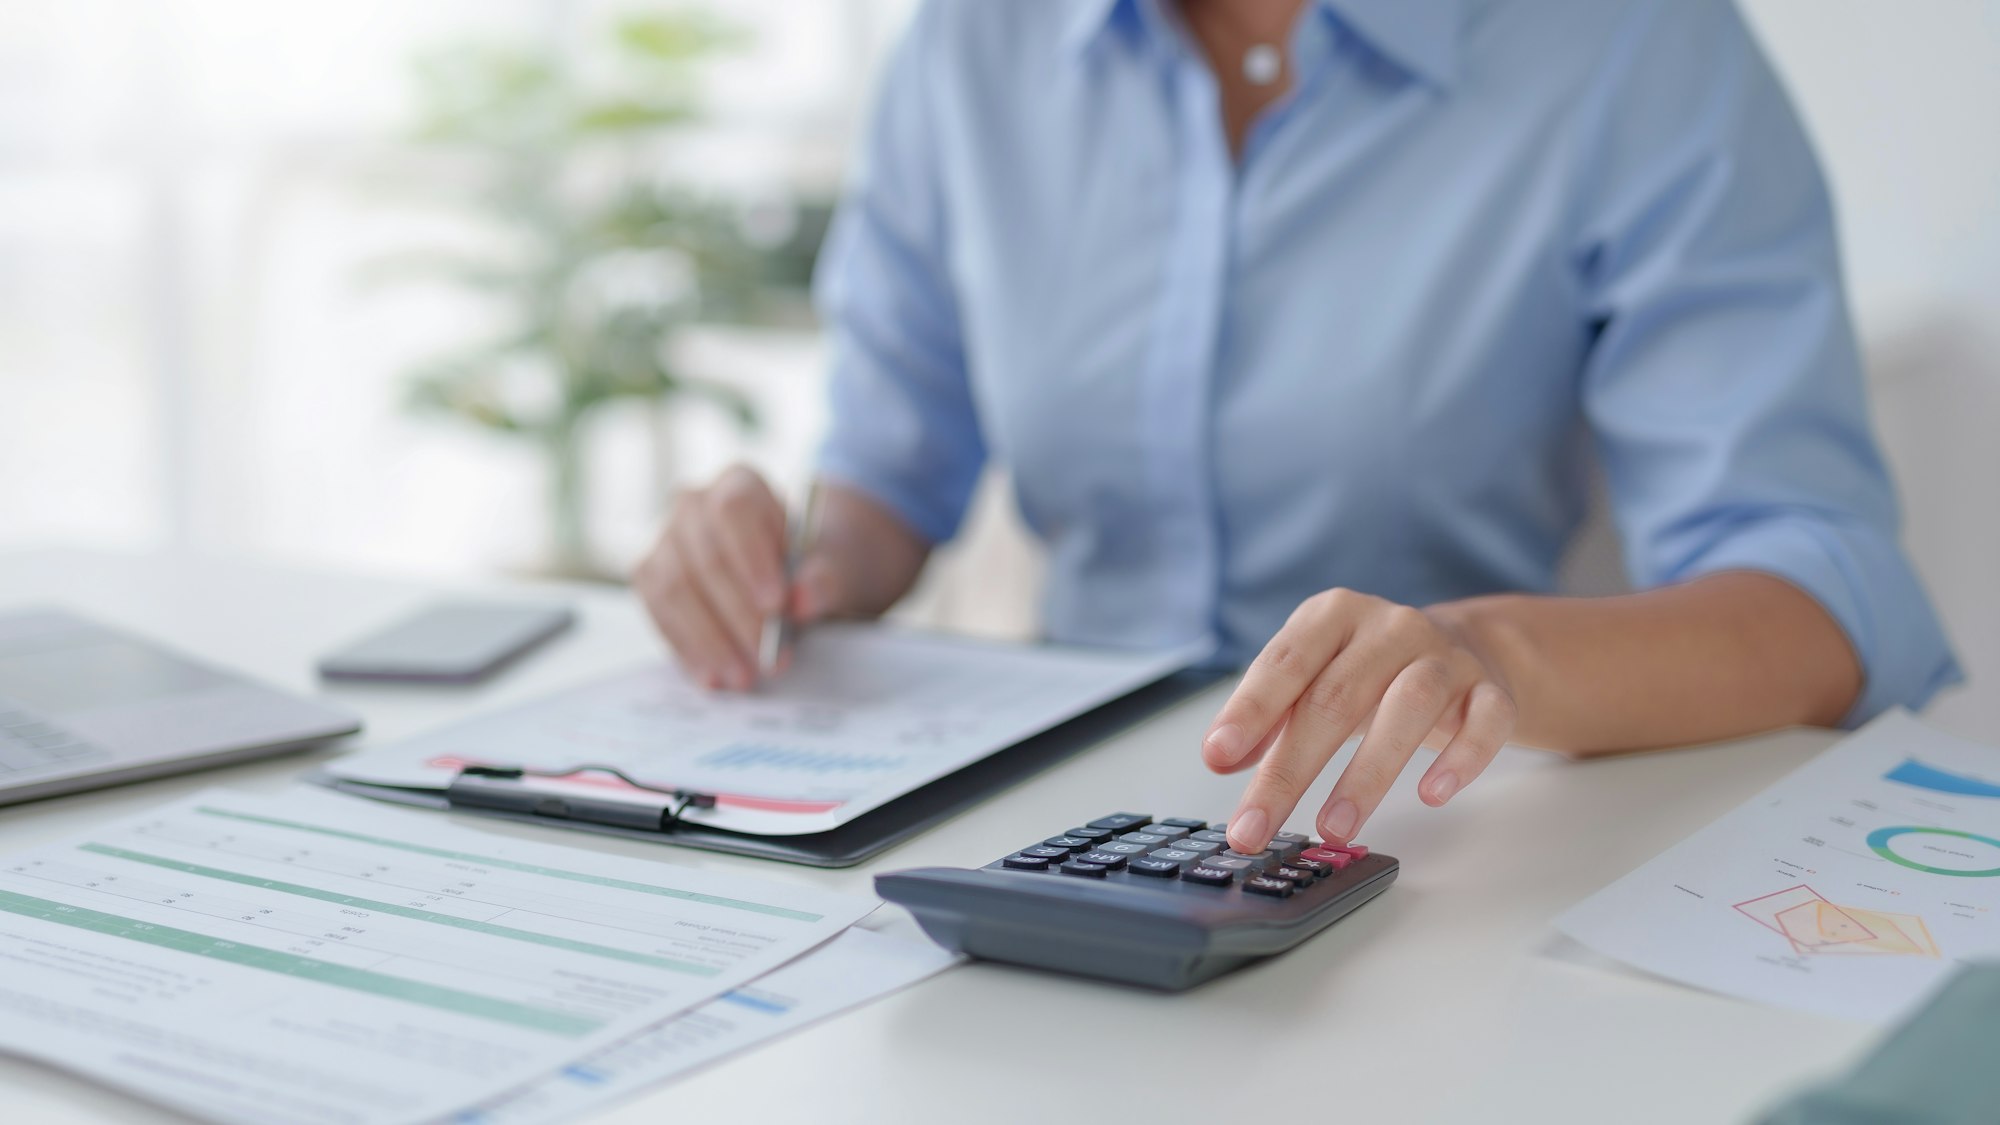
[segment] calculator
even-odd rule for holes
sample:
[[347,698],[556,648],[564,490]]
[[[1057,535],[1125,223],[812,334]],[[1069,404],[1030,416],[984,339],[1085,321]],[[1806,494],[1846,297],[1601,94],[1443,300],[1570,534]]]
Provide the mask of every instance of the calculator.
[[1168,990],[1184,990],[1250,962],[1290,949],[1387,889],[1399,871],[1396,859],[1357,845],[1323,845],[1300,833],[1280,832],[1263,851],[1248,855],[1232,850],[1220,825],[1197,819],[1120,812],[1045,837],[978,869],[928,867],[886,873],[876,878],[877,894],[910,910],[925,931],[943,946],[975,957]]

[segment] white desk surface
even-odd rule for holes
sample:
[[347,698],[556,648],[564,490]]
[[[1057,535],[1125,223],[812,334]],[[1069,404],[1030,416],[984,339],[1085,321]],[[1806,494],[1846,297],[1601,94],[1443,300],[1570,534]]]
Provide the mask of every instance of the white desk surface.
[[[1781,1095],[1854,1059],[1874,1038],[1870,1028],[1761,1007],[1546,956],[1551,917],[1794,768],[1833,739],[1827,732],[1791,731],[1734,744],[1576,764],[1514,749],[1445,810],[1430,810],[1401,788],[1365,830],[1364,841],[1402,860],[1402,876],[1386,895],[1294,951],[1181,995],[1161,995],[984,964],[963,966],[918,987],[713,1067],[596,1118],[601,1122],[1238,1121],[1672,1123],[1742,1121]],[[296,690],[315,691],[313,657],[438,595],[476,591],[215,559],[35,551],[0,555],[0,607],[61,603]],[[926,864],[975,866],[1066,825],[1119,809],[1217,817],[1232,809],[1241,781],[1210,776],[1196,762],[1197,740],[1220,695],[1194,699],[854,870],[825,871],[546,829],[468,821],[486,830],[866,894],[876,871]],[[556,590],[583,611],[579,629],[482,689],[340,688],[331,693],[365,714],[370,740],[390,739],[506,701],[522,699],[660,654],[640,610],[613,590]],[[212,785],[270,791],[339,748],[0,810],[0,855]],[[164,1112],[39,1065],[0,1058],[5,1120],[38,1125],[177,1120]],[[1301,808],[1317,809],[1326,781]]]

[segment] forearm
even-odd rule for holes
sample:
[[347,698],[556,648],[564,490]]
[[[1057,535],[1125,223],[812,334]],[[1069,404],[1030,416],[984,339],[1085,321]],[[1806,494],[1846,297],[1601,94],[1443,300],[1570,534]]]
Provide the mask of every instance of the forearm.
[[822,486],[820,521],[813,551],[825,556],[841,577],[842,604],[834,608],[837,616],[866,618],[880,615],[902,598],[914,584],[930,553],[930,544],[895,513],[863,491],[828,480]]
[[1572,752],[1613,751],[1710,741],[1794,724],[1835,725],[1853,704],[1863,686],[1860,663],[1841,629],[1812,597],[1771,575],[1744,571],[1714,574],[1691,582],[1637,594],[1598,599],[1500,595],[1432,606],[1427,613],[1500,672],[1518,707],[1517,741]]

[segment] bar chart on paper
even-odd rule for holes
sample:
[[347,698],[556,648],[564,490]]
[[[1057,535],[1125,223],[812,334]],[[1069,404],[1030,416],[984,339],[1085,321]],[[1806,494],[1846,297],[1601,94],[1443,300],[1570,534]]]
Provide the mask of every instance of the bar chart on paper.
[[1753,799],[1562,915],[1556,926],[1588,947],[1651,972],[1713,990],[1789,1007],[1858,1019],[1887,1020],[1908,1009],[1963,961],[2000,954],[2000,750],[1944,736],[1899,712],[1876,721]]
[[[465,766],[509,765],[556,771],[587,765],[610,767],[656,787],[689,789],[716,796],[716,807],[695,815],[703,826],[768,835],[805,834],[834,828],[907,792],[1187,666],[1205,653],[1205,644],[1152,654],[988,643],[873,625],[820,626],[806,633],[790,669],[752,693],[704,691],[665,663],[649,665],[534,702],[337,760],[328,772],[343,779],[373,785],[441,789]],[[599,771],[547,784],[620,789],[623,781]]]

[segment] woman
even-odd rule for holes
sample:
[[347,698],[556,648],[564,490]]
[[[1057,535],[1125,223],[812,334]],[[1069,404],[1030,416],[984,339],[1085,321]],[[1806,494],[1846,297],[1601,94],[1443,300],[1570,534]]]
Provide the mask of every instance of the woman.
[[[1325,838],[1351,840],[1420,744],[1442,747],[1417,789],[1436,806],[1473,781],[1505,740],[1605,751],[1721,738],[1793,723],[1854,723],[1895,704],[1917,706],[1959,674],[1918,581],[1897,545],[1894,495],[1870,432],[1825,191],[1812,152],[1778,84],[1727,0],[936,0],[923,8],[887,75],[863,161],[823,261],[820,294],[833,344],[833,424],[821,467],[830,487],[817,549],[785,587],[781,505],[743,469],[684,499],[638,579],[646,603],[685,667],[717,688],[749,687],[760,620],[782,607],[801,618],[878,615],[910,588],[932,546],[952,536],[988,456],[1010,465],[1024,516],[1052,551],[1045,629],[1057,641],[1150,647],[1207,635],[1247,670],[1200,750],[1211,770],[1254,770],[1228,835],[1238,850],[1260,850],[1347,737],[1366,733],[1316,820]],[[1556,563],[1584,508],[1583,463],[1602,461],[1637,594],[1595,599],[1551,597]]]

